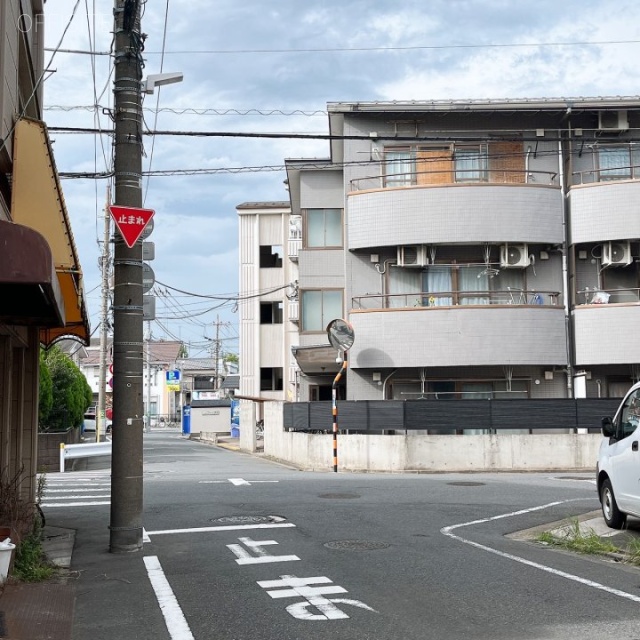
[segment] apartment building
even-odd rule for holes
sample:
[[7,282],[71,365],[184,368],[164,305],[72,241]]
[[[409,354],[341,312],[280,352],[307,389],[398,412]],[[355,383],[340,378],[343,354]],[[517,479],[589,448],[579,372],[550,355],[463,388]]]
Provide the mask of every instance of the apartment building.
[[82,281],[82,274],[46,126],[42,121],[44,63],[43,0],[4,0],[0,4],[0,480],[4,483],[15,481],[21,500],[34,502],[37,465],[39,362],[40,345],[48,346],[67,336],[87,345],[90,333]]
[[[333,319],[343,317],[352,324],[356,339],[348,354],[348,374],[339,382],[339,397],[350,399],[432,399],[616,397],[640,377],[640,348],[629,338],[640,319],[640,215],[640,98],[601,98],[328,103],[331,154],[327,160],[286,160],[291,213],[279,212],[301,222],[301,245],[297,251],[298,335],[290,347],[300,370],[298,400],[328,399],[341,358],[327,340],[326,326]],[[258,253],[258,221],[249,226],[241,222],[241,245],[245,256]],[[242,373],[263,368],[266,351],[259,349],[242,354]],[[255,312],[241,318],[241,333],[258,335],[264,328]],[[285,244],[286,224],[273,223],[274,242]],[[242,292],[256,291],[267,284],[243,277]],[[263,275],[243,260],[242,274]],[[255,220],[263,216],[256,206]]]
[[246,202],[236,207],[239,218],[240,256],[240,293],[238,303],[240,334],[239,350],[240,366],[239,394],[246,397],[292,401],[297,400],[300,372],[291,350],[298,345],[298,323],[299,311],[297,286],[298,274],[298,255],[301,245],[301,215],[291,215],[290,202]]

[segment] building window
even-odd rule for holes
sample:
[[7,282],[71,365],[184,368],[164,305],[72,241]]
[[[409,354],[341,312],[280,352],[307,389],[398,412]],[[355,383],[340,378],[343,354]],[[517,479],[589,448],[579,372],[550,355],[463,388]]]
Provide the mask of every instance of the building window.
[[282,268],[283,264],[283,247],[280,245],[261,245],[260,248],[259,264],[260,268]]
[[260,324],[283,324],[283,302],[264,302],[260,304]]
[[388,187],[406,186],[414,183],[415,173],[415,153],[408,148],[402,149],[385,150],[384,157],[384,185]]
[[455,149],[454,158],[454,165],[456,182],[478,182],[487,180],[487,155],[485,146],[480,145],[471,147],[460,147]]
[[260,369],[260,391],[283,391],[283,368],[279,367],[264,367]]
[[597,149],[597,155],[599,171],[599,176],[601,181],[632,179],[640,176],[640,148],[634,145],[599,145]]
[[384,149],[383,187],[398,187],[414,185],[448,184],[454,182],[525,183],[525,160],[522,141],[496,141],[488,144],[451,144],[447,146],[421,145],[411,145],[403,147],[390,147]]
[[206,375],[204,376],[193,376],[193,390],[211,390],[215,389],[215,375]]
[[301,296],[302,302],[302,331],[309,332],[325,332],[328,325],[332,320],[343,317],[343,295],[342,290],[308,290],[302,292]]
[[306,247],[311,248],[343,247],[342,228],[342,209],[307,209],[306,214]]

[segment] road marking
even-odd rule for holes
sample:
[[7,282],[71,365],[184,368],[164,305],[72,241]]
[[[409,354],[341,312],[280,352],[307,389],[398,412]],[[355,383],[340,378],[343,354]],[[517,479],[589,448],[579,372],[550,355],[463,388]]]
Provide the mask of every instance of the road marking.
[[236,486],[246,486],[254,484],[263,483],[277,483],[280,481],[274,480],[269,481],[261,480],[246,480],[242,478],[231,478],[227,480],[211,481],[199,481],[199,484],[223,484],[228,482]]
[[256,554],[252,555],[239,544],[234,544],[226,545],[236,556],[236,563],[240,565],[259,564],[296,561],[301,559],[295,555],[284,555],[278,556],[270,555],[264,546],[276,545],[280,544],[274,540],[266,540],[256,541],[246,537],[239,537],[240,542],[246,546]]
[[[286,607],[287,612],[295,618],[303,620],[330,620],[349,619],[348,615],[336,606],[335,603],[347,604],[376,613],[377,611],[358,600],[339,598],[324,598],[328,595],[347,593],[346,589],[333,583],[330,579],[324,576],[320,576],[305,578],[300,578],[293,575],[282,575],[279,580],[272,580],[258,581],[257,584],[267,591],[268,595],[273,599],[297,597],[302,597],[307,601],[293,604]],[[309,611],[309,607],[315,607],[321,614],[315,614]],[[331,585],[329,586],[310,586],[318,584]]]
[[85,499],[83,500],[90,499],[108,498],[111,496],[102,494],[100,495],[88,495],[76,496],[72,495],[58,496],[47,496],[47,500],[74,500]]
[[144,559],[150,581],[153,588],[162,613],[164,617],[167,629],[172,640],[194,640],[186,619],[180,607],[168,581],[156,556],[146,556]]
[[213,532],[230,531],[261,529],[286,528],[295,527],[296,525],[289,523],[262,523],[264,524],[242,525],[224,525],[209,527],[182,529],[165,530],[151,531],[147,532],[147,536],[160,535],[165,535],[191,533]]
[[50,508],[61,507],[67,507],[88,506],[105,505],[109,505],[111,501],[106,501],[102,502],[83,502],[71,503],[67,502],[63,503],[42,503],[41,506]]
[[472,541],[452,533],[452,531],[460,528],[478,524],[482,524],[497,520],[525,514],[560,505],[575,500],[567,500],[554,502],[528,509],[521,510],[500,515],[445,527],[440,530],[443,535],[463,543],[499,556],[552,574],[635,602],[640,602],[640,597],[608,586],[531,561]]
[[[48,489],[44,492],[47,496],[51,493],[87,493],[90,491],[101,491],[100,487],[93,487],[93,489]],[[108,491],[111,489],[107,488],[106,489],[102,489],[102,491]],[[63,498],[67,496],[59,496]],[[86,496],[89,498],[92,496]]]

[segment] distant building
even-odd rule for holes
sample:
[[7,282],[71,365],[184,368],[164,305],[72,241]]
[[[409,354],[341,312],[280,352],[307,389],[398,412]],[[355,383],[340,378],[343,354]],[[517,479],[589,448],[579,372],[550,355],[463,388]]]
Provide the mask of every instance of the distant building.
[[[179,385],[172,389],[166,373],[178,370],[179,355],[183,346],[183,342],[175,341],[153,340],[144,342],[143,357],[143,396],[145,412],[152,416],[164,416],[173,417],[179,414],[181,389]],[[79,359],[78,365],[92,389],[96,405],[98,401],[100,375],[100,344],[98,339],[92,339],[91,344]],[[110,383],[113,373],[109,370],[106,375],[106,403],[108,408],[112,403],[112,388]],[[108,358],[107,367],[111,367],[111,359]],[[108,346],[110,352],[112,341],[110,340]]]
[[299,369],[290,349],[298,343],[298,252],[302,242],[300,217],[291,215],[290,205],[286,202],[243,203],[236,207],[240,226],[240,283],[239,310],[240,320],[240,395],[283,400],[296,400]]

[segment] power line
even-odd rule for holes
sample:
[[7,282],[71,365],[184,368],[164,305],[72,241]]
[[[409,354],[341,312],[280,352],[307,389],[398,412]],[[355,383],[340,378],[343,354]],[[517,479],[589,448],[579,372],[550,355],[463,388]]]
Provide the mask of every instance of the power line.
[[[237,109],[191,108],[167,107],[158,108],[144,107],[143,110],[150,113],[171,113],[177,115],[193,115],[204,116],[208,115],[223,116],[246,116],[257,115],[262,117],[277,116],[304,116],[306,117],[325,116],[329,115],[326,110],[315,110],[311,111],[299,110],[286,111],[279,109],[258,109],[254,108],[245,110]],[[105,108],[98,105],[51,105],[44,108],[47,111],[60,111],[67,112],[83,110],[84,111],[93,111],[97,108]]]
[[[603,40],[601,41],[575,41],[507,43],[454,44],[434,45],[383,46],[379,47],[332,47],[281,49],[223,49],[203,50],[145,51],[145,55],[231,55],[262,54],[337,53],[381,52],[433,50],[466,49],[518,48],[566,47],[583,46],[627,45],[640,43],[640,40]],[[72,49],[60,49],[60,53],[65,53],[106,56],[112,53]],[[52,50],[45,47],[45,51]]]

